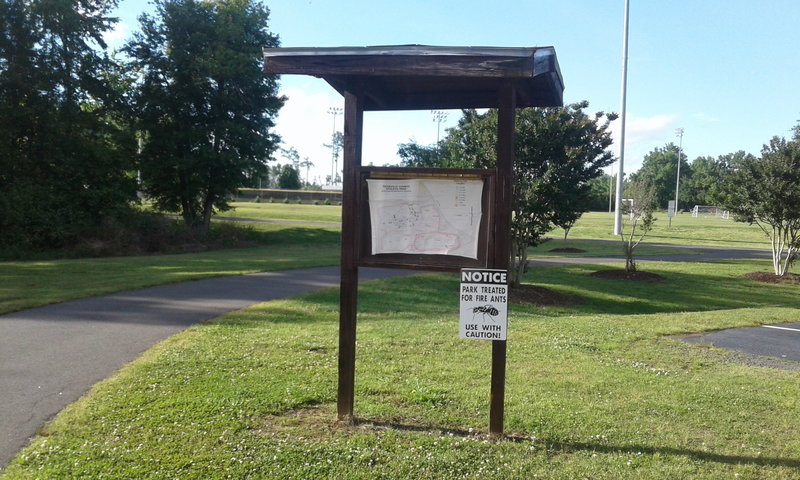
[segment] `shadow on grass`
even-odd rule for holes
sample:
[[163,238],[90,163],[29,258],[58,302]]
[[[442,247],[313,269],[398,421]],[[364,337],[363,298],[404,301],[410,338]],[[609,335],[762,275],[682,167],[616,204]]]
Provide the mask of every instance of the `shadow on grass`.
[[[724,244],[757,244],[760,242],[749,240],[736,240],[716,238],[697,238],[694,237],[685,239],[691,242],[708,242],[711,244],[717,243]],[[672,241],[676,240],[676,236],[666,235],[660,235],[648,234],[647,237],[649,239],[666,239]],[[764,243],[765,248],[769,246],[769,244],[766,240]]]
[[282,245],[295,244],[332,244],[339,243],[341,238],[341,232],[337,229],[333,227],[293,227],[289,228],[281,228],[276,231],[271,231],[266,234],[268,244]]
[[[742,455],[729,455],[710,452],[664,446],[660,447],[628,445],[622,446],[581,442],[572,442],[550,441],[540,438],[532,438],[517,434],[509,434],[495,440],[499,442],[528,443],[545,447],[550,450],[557,450],[565,453],[588,452],[597,452],[613,454],[639,454],[689,457],[701,461],[737,465],[750,465],[793,468],[800,468],[800,460],[789,458],[761,457]],[[441,428],[393,422],[384,422],[362,418],[358,418],[354,420],[356,426],[365,427],[373,426],[378,430],[392,430],[416,433],[424,433],[482,439],[490,437],[486,434],[479,434],[460,429]]]
[[705,265],[703,273],[691,273],[655,268],[647,268],[646,272],[660,274],[665,280],[660,283],[643,283],[621,280],[607,280],[590,277],[590,273],[601,270],[609,270],[615,267],[585,265],[539,268],[528,276],[527,281],[539,285],[544,285],[566,293],[576,294],[586,299],[586,303],[573,307],[576,312],[599,314],[639,314],[702,311],[771,306],[800,307],[800,290],[797,286],[769,285],[743,278],[737,273],[732,273],[727,268],[725,273],[711,274],[710,270],[729,264],[741,265],[741,261],[731,262],[721,262]]
[[[722,275],[678,273],[652,269],[647,270],[662,275],[666,280],[661,283],[638,284],[634,282],[597,279],[588,276],[590,272],[609,267],[587,266],[570,267],[549,267],[539,269],[530,283],[584,298],[585,304],[562,307],[516,306],[512,308],[534,309],[536,314],[560,316],[566,312],[590,314],[619,314],[623,315],[722,310],[763,306],[783,306],[800,307],[799,286],[764,285],[747,279]],[[399,313],[412,312],[429,316],[458,315],[457,277],[453,275],[431,274],[415,276],[411,279],[390,279],[362,284],[359,288],[358,309],[361,321],[386,320]],[[331,311],[338,319],[339,297],[337,288],[303,297],[303,301],[312,303],[323,309]],[[314,316],[304,319],[302,315],[289,315],[278,322],[316,322]]]
[[[748,268],[742,268],[741,260],[729,263],[721,262],[690,267],[685,271],[648,267],[645,271],[662,275],[665,280],[660,283],[641,283],[619,280],[607,280],[590,277],[591,272],[615,268],[602,265],[580,265],[534,268],[526,277],[526,282],[583,298],[586,303],[567,307],[514,306],[540,315],[557,316],[569,313],[633,315],[640,314],[721,310],[766,306],[800,307],[800,285],[768,285],[740,277]],[[384,320],[389,314],[394,315],[406,312],[429,316],[458,315],[458,276],[451,274],[424,274],[408,278],[397,278],[362,284],[359,288],[358,312],[367,321],[373,319]],[[333,311],[338,311],[338,290],[332,289],[326,293],[314,295],[303,299]]]
[[[659,283],[641,283],[618,280],[607,280],[590,277],[591,272],[615,268],[603,265],[578,265],[534,268],[526,277],[526,282],[552,289],[558,292],[578,296],[585,300],[584,304],[558,307],[513,306],[514,309],[522,309],[546,316],[560,316],[566,313],[634,315],[643,314],[722,310],[768,306],[800,307],[800,285],[768,285],[740,277],[746,270],[741,260],[687,267],[686,271],[648,267],[645,271],[662,275],[666,281]],[[458,277],[454,274],[421,274],[408,279],[398,278],[365,283],[359,287],[358,312],[366,321],[383,320],[397,313],[413,312],[427,316],[458,315]],[[314,294],[303,299],[325,309],[338,312],[338,290],[332,289],[326,292]],[[753,270],[758,269],[758,265],[754,263]]]

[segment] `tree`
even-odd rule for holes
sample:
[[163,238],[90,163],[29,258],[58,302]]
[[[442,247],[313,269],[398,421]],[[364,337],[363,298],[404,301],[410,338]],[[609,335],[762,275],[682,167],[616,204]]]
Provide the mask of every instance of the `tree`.
[[[653,214],[656,207],[658,195],[655,188],[644,179],[640,178],[630,182],[625,189],[625,193],[629,201],[623,204],[622,215],[628,218],[628,222],[623,221],[623,227],[620,235],[626,259],[625,270],[630,273],[637,271],[637,265],[635,259],[635,249],[652,228],[655,221]],[[625,231],[625,222],[629,228]]]
[[310,161],[308,157],[304,157],[303,161],[299,162],[298,166],[306,169],[305,183],[307,187],[311,185],[309,181],[309,171],[310,167],[314,166],[314,163]]
[[589,181],[588,206],[588,211],[608,211],[611,196],[615,193],[615,182],[616,176],[603,174],[602,176],[594,178]]
[[691,175],[689,179],[681,185],[682,192],[682,196],[687,205],[717,205],[718,186],[724,172],[715,158],[708,156],[701,156],[692,161],[691,166]]
[[736,169],[726,177],[722,187],[725,199],[723,204],[734,216],[736,220],[758,225],[771,241],[774,273],[778,276],[783,276],[789,271],[800,249],[800,124],[794,128],[794,135],[792,141],[787,141],[783,138],[774,137],[762,150],[760,159],[751,156],[743,158]]
[[332,134],[332,139],[331,144],[323,144],[326,148],[330,148],[332,152],[333,162],[333,176],[326,176],[329,184],[337,184],[341,182],[341,177],[339,173],[338,160],[340,151],[343,149],[344,143],[344,137],[342,132],[337,131]]
[[277,179],[279,189],[296,190],[301,189],[301,184],[299,172],[291,165],[286,164],[281,167]]
[[[614,157],[607,149],[612,142],[608,124],[617,116],[600,112],[591,117],[583,111],[589,104],[585,101],[560,108],[535,108],[519,109],[516,114],[516,131],[511,233],[512,238],[511,267],[511,286],[518,286],[527,264],[527,249],[543,242],[543,237],[555,224],[568,225],[585,210],[590,189],[588,181],[602,174],[602,168],[610,164]],[[493,168],[496,163],[497,111],[492,109],[483,114],[473,110],[464,110],[457,126],[448,130],[448,135],[440,144],[441,152],[438,163],[440,167]],[[416,147],[405,151],[419,152],[420,158],[429,158],[425,150],[437,147]],[[419,164],[413,159],[404,160],[404,164]]]
[[684,201],[689,205],[719,205],[723,200],[721,186],[726,175],[736,168],[747,158],[753,156],[742,151],[719,156],[716,159],[712,157],[698,157],[691,163],[691,175],[681,187],[684,192]]
[[268,10],[255,0],[156,0],[156,16],[143,15],[140,19],[142,29],[124,49],[133,59],[130,67],[142,73],[135,97],[140,129],[144,132],[145,143],[140,159],[144,190],[155,202],[157,208],[181,212],[187,226],[207,232],[213,211],[229,209],[227,198],[249,178],[258,178],[267,172],[267,162],[280,140],[271,132],[276,114],[285,100],[276,96],[276,77],[262,74],[261,48],[278,46],[278,39],[267,31]]
[[51,248],[64,246],[97,229],[108,219],[128,215],[131,202],[135,199],[135,179],[131,174],[133,147],[133,136],[120,112],[122,92],[114,85],[114,65],[104,52],[103,33],[111,29],[115,20],[107,15],[117,4],[112,0],[77,0],[56,2],[40,0],[6,0],[0,6],[0,192],[0,243],[23,248]]
[[607,150],[612,142],[609,124],[618,117],[614,114],[596,113],[592,118],[583,111],[589,104],[585,101],[560,108],[521,109],[517,117],[517,142],[515,152],[515,175],[512,198],[512,244],[515,269],[512,275],[514,285],[518,285],[527,263],[527,248],[541,243],[543,237],[553,224],[568,229],[582,213],[588,209],[589,181],[601,175],[602,169],[613,161],[613,154]]
[[[674,200],[677,176],[677,164],[679,147],[673,143],[669,143],[663,148],[657,147],[645,156],[641,168],[631,176],[631,181],[641,181],[651,186],[654,190],[657,208],[667,208],[669,200]],[[688,164],[686,155],[681,151],[681,184],[682,186],[691,174],[691,170]],[[679,200],[679,209],[683,204],[686,192],[678,192],[681,193]]]
[[428,168],[441,166],[442,160],[440,155],[441,150],[435,146],[421,146],[412,139],[409,143],[399,144],[397,153],[401,160],[401,165],[405,167],[424,167]]
[[292,167],[296,169],[299,169],[300,160],[300,156],[298,152],[295,147],[291,147],[288,149],[280,148],[279,150],[282,157],[290,162]]

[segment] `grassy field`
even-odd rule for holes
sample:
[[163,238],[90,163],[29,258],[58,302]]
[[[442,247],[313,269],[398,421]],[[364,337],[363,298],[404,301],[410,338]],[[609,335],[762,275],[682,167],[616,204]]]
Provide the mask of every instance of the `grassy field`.
[[769,269],[768,262],[747,261],[712,264],[658,263],[646,268],[665,277],[663,284],[641,284],[600,280],[586,275],[602,265],[534,269],[527,281],[585,298],[581,306],[548,308],[514,305],[510,311],[506,419],[507,439],[495,442],[483,435],[487,425],[490,343],[458,339],[457,278],[450,274],[432,274],[370,282],[360,288],[359,339],[356,406],[358,425],[347,427],[334,424],[338,296],[336,288],[260,305],[194,327],[158,345],[62,413],[10,464],[3,478],[91,478],[462,479],[579,479],[798,479],[800,472],[800,373],[779,360],[754,364],[740,355],[672,340],[668,335],[772,322],[796,321],[800,299],[798,286],[757,284],[741,277],[744,272]]
[[[643,240],[648,243],[659,243],[706,246],[722,246],[736,248],[770,248],[769,241],[762,231],[757,227],[712,216],[702,216],[695,218],[688,213],[684,213],[672,219],[672,227],[669,226],[669,219],[665,213],[658,212],[653,230]],[[573,238],[584,238],[614,240],[620,239],[613,236],[613,215],[606,212],[590,212],[583,215],[571,230],[569,236]],[[556,229],[550,233],[555,238],[563,238],[563,229]]]
[[[704,246],[719,246],[749,248],[770,248],[769,242],[762,231],[757,227],[712,216],[701,216],[695,219],[688,212],[673,218],[671,227],[666,213],[658,212],[654,228],[645,239],[645,243],[659,243]],[[341,206],[324,206],[239,202],[232,204],[236,210],[222,214],[227,217],[337,223],[341,221]],[[583,215],[571,231],[568,237],[578,239],[620,240],[613,235],[613,215],[606,212],[590,212]],[[555,229],[548,234],[555,240],[563,239],[563,229]]]
[[297,204],[241,202],[232,202],[233,210],[222,212],[220,216],[232,218],[247,218],[263,220],[280,220],[335,223],[341,223],[341,206],[337,206]]

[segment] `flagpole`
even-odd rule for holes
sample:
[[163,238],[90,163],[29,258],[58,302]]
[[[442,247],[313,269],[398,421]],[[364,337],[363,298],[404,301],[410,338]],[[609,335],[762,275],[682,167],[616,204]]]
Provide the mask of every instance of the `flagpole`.
[[629,15],[629,0],[625,0],[624,15],[624,26],[623,45],[622,68],[621,110],[620,114],[621,124],[619,164],[617,175],[616,192],[615,210],[614,235],[621,235],[622,231],[622,213],[621,211],[623,190],[624,170],[625,137],[626,119],[626,103],[627,81],[628,45]]

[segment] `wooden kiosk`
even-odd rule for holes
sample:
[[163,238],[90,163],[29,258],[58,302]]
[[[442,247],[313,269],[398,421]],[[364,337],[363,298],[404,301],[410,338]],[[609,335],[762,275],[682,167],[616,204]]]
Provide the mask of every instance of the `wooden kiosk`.
[[[563,83],[554,48],[452,47],[405,45],[401,46],[315,48],[267,48],[263,50],[264,72],[268,74],[301,74],[323,78],[344,97],[344,156],[339,346],[338,419],[352,424],[353,416],[358,284],[358,268],[367,266],[452,271],[465,267],[509,268],[512,174],[516,108],[562,106]],[[479,253],[475,258],[445,255],[372,254],[367,246],[369,239],[369,214],[365,181],[370,178],[390,178],[394,176],[411,178],[428,176],[484,179],[484,191]],[[462,108],[498,108],[497,166],[495,170],[394,169],[362,167],[362,126],[364,111],[455,109]],[[502,436],[506,356],[506,340],[492,340],[492,366],[489,432],[496,436]]]

